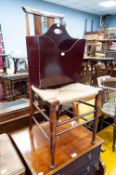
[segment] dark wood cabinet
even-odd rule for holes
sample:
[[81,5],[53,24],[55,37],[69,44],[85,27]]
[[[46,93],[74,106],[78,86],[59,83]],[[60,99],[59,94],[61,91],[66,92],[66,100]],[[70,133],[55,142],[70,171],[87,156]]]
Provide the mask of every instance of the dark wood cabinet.
[[94,175],[95,173],[99,168],[99,160],[100,150],[100,146],[96,148],[92,150],[91,150],[86,154],[85,154],[81,157],[77,159],[70,164],[65,167],[64,168],[60,170],[56,173],[53,175],[59,175],[57,174],[64,175],[78,175],[76,174],[81,175]]
[[0,76],[0,81],[2,85],[4,94],[4,99],[8,101],[12,101],[17,99],[20,98],[24,97],[28,97],[28,83],[29,85],[28,81],[29,83],[28,73],[22,73],[18,74],[14,74],[12,75],[2,74]]

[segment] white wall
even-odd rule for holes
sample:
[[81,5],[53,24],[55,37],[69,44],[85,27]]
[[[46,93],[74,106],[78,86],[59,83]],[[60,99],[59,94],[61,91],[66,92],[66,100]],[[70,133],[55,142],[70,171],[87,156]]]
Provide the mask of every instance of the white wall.
[[88,31],[90,31],[91,21],[93,18],[94,22],[94,30],[100,29],[99,28],[99,16],[93,15],[68,8],[67,8],[42,1],[43,0],[1,0],[0,3],[0,22],[2,26],[3,35],[5,47],[6,50],[8,50],[12,51],[16,49],[21,50],[24,54],[25,55],[26,54],[25,37],[25,18],[24,13],[22,9],[22,6],[27,6],[41,10],[51,12],[64,14],[68,32],[74,37],[80,38],[83,37],[84,31],[84,24],[86,17],[88,20],[88,28],[87,26]]

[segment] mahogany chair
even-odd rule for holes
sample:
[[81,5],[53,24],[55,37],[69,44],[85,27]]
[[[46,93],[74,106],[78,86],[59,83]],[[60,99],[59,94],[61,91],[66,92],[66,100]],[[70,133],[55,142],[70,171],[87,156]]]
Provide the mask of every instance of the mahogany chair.
[[[83,57],[85,42],[84,38],[79,40],[70,37],[62,24],[63,19],[63,15],[50,14],[42,12],[32,9],[23,7],[26,17],[26,29],[27,35],[26,39],[27,45],[27,50],[29,70],[30,84],[30,130],[32,130],[32,119],[40,127],[42,131],[48,139],[50,144],[50,155],[51,159],[50,166],[52,168],[56,167],[55,166],[56,137],[67,132],[76,127],[81,126],[76,122],[79,118],[83,118],[85,124],[94,120],[94,124],[92,138],[92,144],[95,144],[95,137],[97,129],[98,118],[99,96],[99,89],[91,86],[78,83],[81,74],[82,68]],[[38,110],[41,115],[49,122],[49,137],[48,135],[38,122],[36,118],[33,113],[34,106]],[[90,106],[94,108],[93,110],[81,115],[74,113],[73,109],[75,109],[75,101],[78,109],[78,103],[82,103]],[[35,36],[30,36],[28,14],[32,14],[34,17],[34,26]],[[43,16],[47,18],[48,25],[49,29],[46,33],[42,35],[42,20],[41,20]],[[56,130],[67,123],[71,123],[72,127],[68,128],[64,130]],[[95,98],[95,105],[89,104],[84,100],[91,98]],[[83,117],[85,116],[94,112],[94,119],[87,120]],[[60,116],[63,114],[67,114],[70,116],[67,120],[63,121],[60,120]],[[60,23],[52,25],[57,17],[59,19]]]

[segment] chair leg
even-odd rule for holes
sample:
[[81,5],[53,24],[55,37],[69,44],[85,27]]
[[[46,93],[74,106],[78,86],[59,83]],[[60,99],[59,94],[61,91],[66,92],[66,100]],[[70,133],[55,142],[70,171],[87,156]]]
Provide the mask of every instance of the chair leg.
[[55,102],[53,102],[50,107],[50,121],[49,119],[50,125],[50,154],[51,162],[50,167],[51,169],[55,168],[55,157],[56,143],[56,129],[57,115],[56,108],[57,106]]
[[112,150],[114,153],[115,149],[116,137],[116,121],[114,121],[113,130],[113,141]]
[[29,129],[32,130],[32,122],[33,108],[33,93],[31,88],[31,84],[29,87],[29,91],[30,105],[30,109],[29,122]]
[[90,143],[95,144],[95,138],[97,130],[98,122],[98,116],[99,118],[98,113],[99,111],[98,110],[100,105],[99,104],[100,96],[101,94],[100,91],[98,95],[96,95],[95,102],[95,109],[96,111],[94,113],[94,118],[95,118],[93,130],[92,141],[92,142]]

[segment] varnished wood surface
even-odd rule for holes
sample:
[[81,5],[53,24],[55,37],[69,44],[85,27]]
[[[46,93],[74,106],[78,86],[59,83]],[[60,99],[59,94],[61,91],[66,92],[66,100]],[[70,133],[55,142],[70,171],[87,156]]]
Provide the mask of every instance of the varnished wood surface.
[[21,111],[24,109],[29,109],[29,100],[25,99],[19,99],[19,100],[11,102],[1,104],[0,109],[0,123],[1,121],[3,116],[6,115],[4,116],[9,115],[13,113],[16,113],[18,111],[19,113],[21,109]]
[[[31,171],[33,175],[35,175],[41,172],[42,172],[47,175],[51,175],[58,171],[60,169],[64,167],[88,152],[102,144],[103,142],[97,135],[96,137],[96,143],[93,145],[91,145],[91,141],[92,137],[92,133],[82,126],[68,132],[64,134],[59,137],[57,137],[56,156],[56,168],[53,170],[50,169],[50,161],[49,144],[47,140],[43,134],[37,126],[33,126],[32,133],[30,133],[28,128],[12,134],[11,136],[13,140],[21,154]],[[74,153],[78,154],[77,155],[77,156],[73,158],[70,156]],[[48,127],[48,123],[44,123],[46,124],[41,124],[46,128]],[[64,126],[67,128],[67,125]]]
[[12,144],[10,139],[9,138],[7,134],[4,134],[0,135],[0,175],[25,175],[25,169],[15,149]]

